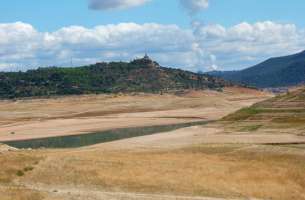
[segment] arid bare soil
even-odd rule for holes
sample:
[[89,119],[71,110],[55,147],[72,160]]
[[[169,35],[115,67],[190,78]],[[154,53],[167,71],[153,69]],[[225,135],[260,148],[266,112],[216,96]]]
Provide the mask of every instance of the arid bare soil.
[[248,90],[237,88],[227,88],[223,93],[212,91],[194,91],[188,92],[178,95],[151,95],[147,94],[133,95],[107,95],[66,97],[54,99],[43,99],[11,101],[0,101],[0,142],[4,141],[37,138],[56,136],[82,134],[97,131],[107,130],[116,128],[137,127],[181,123],[203,120],[213,120],[218,119],[240,108],[265,99],[268,95],[264,93],[252,90]]
[[[276,199],[280,200],[305,199],[305,145],[295,143],[304,141],[304,136],[286,133],[265,132],[244,130],[235,132],[228,122],[214,122],[206,125],[190,127],[165,133],[128,139],[86,147],[71,149],[14,150],[4,145],[0,146],[0,198],[6,200],[99,200],[103,199],[124,200],[160,200],[175,199],[180,200]],[[197,92],[193,91],[177,95],[138,95],[65,97],[65,98],[37,100],[26,100],[14,102],[6,101],[0,103],[0,141],[81,133],[82,134],[99,130],[105,130],[120,127],[126,127],[180,123],[201,120],[217,120],[241,108],[269,98],[269,94],[247,89],[235,88],[228,88],[222,93],[211,91]],[[235,125],[243,126],[241,122]]]

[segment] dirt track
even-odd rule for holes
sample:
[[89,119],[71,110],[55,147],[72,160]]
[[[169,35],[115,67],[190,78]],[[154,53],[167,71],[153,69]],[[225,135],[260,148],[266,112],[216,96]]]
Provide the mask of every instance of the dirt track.
[[[240,199],[232,198],[225,199],[221,198],[199,197],[184,196],[168,195],[145,194],[137,193],[109,192],[105,192],[88,188],[69,188],[59,187],[53,188],[49,186],[35,185],[27,185],[26,188],[43,193],[48,196],[45,200],[247,200],[245,199]],[[253,198],[252,200],[259,200]],[[6,187],[2,187],[4,189]],[[1,185],[0,188],[1,189]]]

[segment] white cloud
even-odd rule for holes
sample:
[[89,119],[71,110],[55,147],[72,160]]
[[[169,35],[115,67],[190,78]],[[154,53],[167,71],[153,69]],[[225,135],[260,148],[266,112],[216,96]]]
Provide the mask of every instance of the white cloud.
[[209,4],[209,0],[179,0],[181,4],[189,13],[189,14],[193,14],[205,9],[208,8]]
[[151,0],[89,0],[89,7],[90,9],[99,10],[104,10],[121,9],[125,9],[142,5],[146,3]]
[[193,23],[193,30],[189,29],[183,29],[175,25],[165,25],[153,23],[144,24],[126,23],[98,26],[91,28],[87,28],[80,26],[76,26],[64,27],[54,32],[39,32],[34,27],[29,24],[19,22],[8,24],[0,24],[0,69],[11,69],[16,66],[31,67],[36,66],[69,65],[72,57],[74,65],[88,64],[100,61],[130,60],[137,56],[141,56],[147,51],[156,60],[165,66],[178,67],[191,70],[229,69],[231,68],[246,67],[263,60],[269,57],[288,54],[303,50],[305,43],[305,31],[298,29],[294,24],[282,24],[268,21],[251,24],[244,22],[231,27],[225,27],[218,24],[205,25],[198,23]]
[[182,29],[175,25],[164,25],[152,23],[143,24],[127,23],[123,23],[115,25],[109,25],[97,26],[91,29],[80,26],[76,26],[64,27],[54,32],[49,33],[45,32],[39,32],[30,25],[24,23],[18,22],[10,24],[0,24],[0,65],[2,62],[2,69],[4,63],[15,63],[16,65],[33,66],[44,65],[42,66],[53,65],[69,65],[72,56],[75,65],[93,63],[98,61],[129,60],[137,56],[142,56],[146,50],[153,55],[168,54],[177,54],[191,51],[191,47],[193,39],[193,35],[191,31]]
[[256,63],[272,56],[284,55],[297,52],[303,49],[305,42],[304,38],[305,34],[303,30],[299,30],[294,24],[282,24],[269,21],[259,22],[252,24],[244,22],[228,28],[222,26],[217,24],[213,25],[201,25],[194,26],[195,31],[194,32],[195,37],[200,46],[205,52],[207,54],[217,55],[217,65],[223,66],[224,69],[228,67],[235,68],[246,67],[252,64]]
[[22,60],[34,57],[36,56],[33,53],[34,49],[38,47],[39,43],[36,43],[40,40],[40,35],[31,25],[19,22],[15,22],[17,23],[7,24],[0,24],[0,57],[3,59],[10,60],[14,60],[20,59]]

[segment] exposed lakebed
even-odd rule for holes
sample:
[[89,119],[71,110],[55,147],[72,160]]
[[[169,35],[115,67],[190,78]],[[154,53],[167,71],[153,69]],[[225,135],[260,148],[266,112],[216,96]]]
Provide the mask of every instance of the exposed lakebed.
[[74,148],[87,146],[119,140],[124,139],[142,136],[149,135],[176,130],[182,128],[200,125],[204,125],[208,123],[207,121],[199,121],[197,122],[193,122],[177,124],[165,125],[156,126],[140,127],[128,128],[116,129],[105,131],[91,133],[78,135],[63,136],[46,138],[25,140],[5,142],[4,143],[8,145],[13,147],[22,149],[23,148],[30,148],[34,149],[45,148]]

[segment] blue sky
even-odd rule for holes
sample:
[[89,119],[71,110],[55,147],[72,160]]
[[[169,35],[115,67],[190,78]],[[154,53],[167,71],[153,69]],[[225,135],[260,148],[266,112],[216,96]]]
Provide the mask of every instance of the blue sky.
[[[296,52],[302,50],[305,23],[304,19],[305,2],[301,0],[288,1],[270,0],[197,0],[207,5],[196,10],[196,0],[183,0],[193,7],[187,7],[178,0],[112,0],[116,5],[111,9],[100,8],[96,9],[89,9],[89,1],[95,1],[101,5],[108,5],[111,0],[2,0],[0,8],[0,31],[5,37],[0,40],[0,69],[4,70],[23,67],[32,67],[54,65],[68,65],[68,60],[74,59],[75,65],[79,65],[102,60],[128,60],[140,55],[145,51],[151,52],[152,57],[164,65],[183,68],[195,71],[200,70],[208,71],[213,69],[228,70],[244,68],[261,61],[271,56],[278,56]],[[118,4],[132,5],[129,2],[136,2],[136,6],[129,6],[117,9]],[[129,43],[122,37],[130,37],[135,40]],[[84,29],[76,29],[73,25]],[[115,27],[109,28],[110,23]],[[114,39],[121,42],[114,43]],[[95,27],[101,27],[98,31]]]
[[[72,25],[82,25],[88,27],[104,24],[127,22],[143,23],[152,22],[164,24],[176,24],[182,27],[189,27],[189,21],[187,12],[181,10],[178,0],[155,0],[142,6],[125,10],[105,11],[88,10],[88,2],[85,0],[45,0],[41,1],[33,0],[2,0],[0,10],[0,22],[3,23],[19,21],[25,22],[31,24],[41,31],[53,31],[62,27]],[[302,0],[285,1],[273,0],[212,0],[209,8],[199,14],[194,18],[198,18],[208,23],[218,23],[228,27],[244,21],[250,22],[250,23],[269,20],[277,22],[289,23],[293,23],[301,27],[305,27],[305,2]]]

